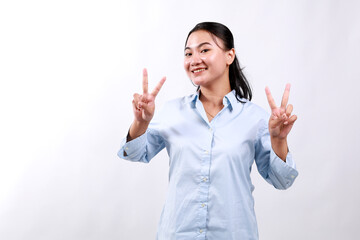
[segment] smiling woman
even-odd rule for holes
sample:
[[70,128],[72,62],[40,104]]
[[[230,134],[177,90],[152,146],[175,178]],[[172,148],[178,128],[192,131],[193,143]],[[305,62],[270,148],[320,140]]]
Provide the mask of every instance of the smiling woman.
[[[225,26],[221,24],[212,22],[204,22],[196,25],[189,33],[186,40],[186,46],[189,42],[189,38],[198,32],[198,34],[207,35],[211,36],[212,41],[212,45],[215,45],[222,50],[223,53],[229,52],[226,60],[229,67],[227,70],[229,71],[228,74],[231,89],[235,90],[237,98],[240,101],[241,98],[252,99],[252,92],[249,84],[240,67],[237,57],[235,53],[234,44],[234,39],[232,34],[230,30]],[[191,56],[191,53],[186,52],[189,47],[185,46],[185,57]],[[210,49],[202,49],[203,53],[206,53]],[[185,65],[187,62],[185,60]],[[186,71],[186,64],[185,69]]]
[[209,32],[203,30],[199,30],[190,35],[189,39],[187,41],[187,45],[185,49],[185,54],[184,67],[189,77],[196,85],[204,87],[211,87],[216,88],[221,87],[226,88],[224,91],[230,92],[229,71],[228,67],[233,62],[235,54],[233,49],[225,51],[223,50],[224,46],[218,46],[215,41],[216,38],[213,38]]
[[248,83],[240,68],[235,52],[233,36],[227,27],[219,23],[205,22],[197,25],[190,32],[186,40],[185,47],[184,67],[187,74],[194,84],[198,85],[198,90],[195,94],[170,101],[155,115],[155,99],[165,81],[165,77],[160,81],[152,92],[148,93],[148,78],[147,69],[143,70],[143,94],[134,94],[133,105],[134,119],[127,136],[123,140],[118,156],[127,160],[147,163],[166,146],[170,161],[169,172],[169,188],[166,202],[161,215],[157,236],[158,240],[194,239],[221,240],[258,239],[258,233],[252,194],[254,188],[249,177],[254,161],[262,177],[276,188],[285,189],[291,186],[298,174],[292,157],[288,150],[287,137],[297,117],[291,113],[293,108],[288,102],[290,85],[286,86],[280,108],[276,105],[268,87],[266,93],[272,113],[270,117],[262,108],[250,102],[252,93]]

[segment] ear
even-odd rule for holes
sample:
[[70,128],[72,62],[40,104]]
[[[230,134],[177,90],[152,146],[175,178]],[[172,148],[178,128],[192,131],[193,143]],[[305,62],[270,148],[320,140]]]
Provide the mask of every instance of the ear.
[[231,65],[235,58],[235,49],[233,48],[227,51],[226,52],[226,63],[228,66]]

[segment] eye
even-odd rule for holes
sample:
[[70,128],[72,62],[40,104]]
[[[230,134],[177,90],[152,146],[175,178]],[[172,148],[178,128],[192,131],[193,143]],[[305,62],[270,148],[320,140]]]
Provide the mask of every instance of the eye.
[[190,57],[192,54],[190,52],[186,52],[185,55],[185,57]]
[[201,50],[201,53],[205,53],[209,51],[211,49],[205,49]]

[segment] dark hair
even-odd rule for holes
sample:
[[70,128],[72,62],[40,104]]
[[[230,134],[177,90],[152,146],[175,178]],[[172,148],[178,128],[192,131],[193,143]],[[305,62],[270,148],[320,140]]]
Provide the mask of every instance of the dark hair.
[[[236,96],[237,100],[241,102],[241,98],[249,99],[247,100],[251,101],[252,97],[252,91],[250,85],[242,71],[240,67],[238,59],[237,59],[236,54],[234,60],[229,67],[229,74],[230,86],[233,91],[235,88]],[[215,22],[203,22],[198,24],[191,30],[186,38],[185,47],[189,37],[192,33],[196,31],[203,30],[209,32],[213,36],[215,36],[223,41],[224,46],[226,51],[234,48],[234,41],[233,36],[231,32],[225,25]]]

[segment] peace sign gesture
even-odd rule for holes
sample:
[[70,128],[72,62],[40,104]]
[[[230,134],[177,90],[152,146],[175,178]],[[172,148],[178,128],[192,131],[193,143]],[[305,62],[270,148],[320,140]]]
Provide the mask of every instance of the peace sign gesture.
[[163,77],[151,93],[148,93],[148,74],[146,68],[143,71],[143,94],[141,95],[137,93],[136,92],[133,96],[134,98],[132,102],[135,121],[149,123],[151,120],[154,114],[155,108],[155,99],[166,79],[166,77]]
[[280,107],[277,107],[274,100],[268,87],[265,88],[266,93],[268,102],[270,106],[272,112],[271,116],[269,120],[269,131],[271,138],[275,138],[279,140],[285,140],[293,125],[297,118],[297,115],[291,115],[293,109],[292,105],[288,103],[290,88],[290,84],[287,84],[283,95]]

